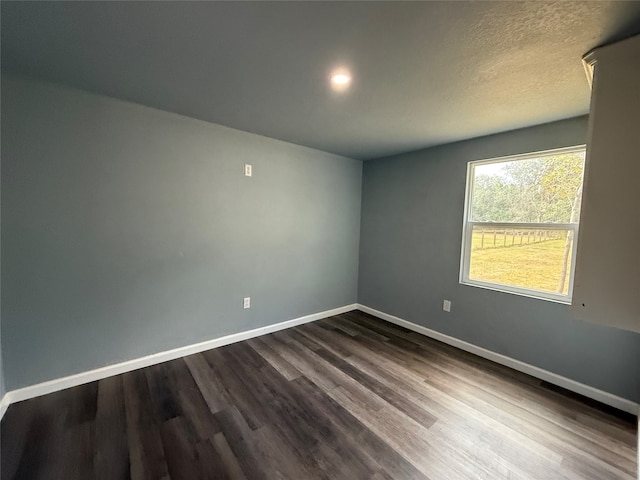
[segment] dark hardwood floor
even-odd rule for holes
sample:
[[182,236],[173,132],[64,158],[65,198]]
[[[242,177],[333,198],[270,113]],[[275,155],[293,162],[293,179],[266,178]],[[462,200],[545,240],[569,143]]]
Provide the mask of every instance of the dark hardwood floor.
[[11,405],[2,422],[2,479],[176,479],[403,479],[535,479],[636,479],[636,419],[545,387],[543,382],[359,312],[353,312]]

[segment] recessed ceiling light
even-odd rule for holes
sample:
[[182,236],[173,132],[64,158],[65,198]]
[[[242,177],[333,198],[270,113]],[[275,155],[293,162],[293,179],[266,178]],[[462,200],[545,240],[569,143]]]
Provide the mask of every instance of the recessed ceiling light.
[[336,91],[342,91],[346,90],[349,86],[351,82],[351,77],[349,72],[343,71],[338,72],[334,72],[330,77],[331,83],[332,88]]
[[332,77],[332,82],[335,84],[342,85],[350,83],[350,79],[351,80],[349,76],[345,74],[337,74]]

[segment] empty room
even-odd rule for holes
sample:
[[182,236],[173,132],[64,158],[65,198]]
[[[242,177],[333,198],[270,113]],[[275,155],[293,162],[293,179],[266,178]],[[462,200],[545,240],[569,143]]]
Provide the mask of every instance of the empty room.
[[1,1],[0,475],[3,480],[184,479],[639,480],[640,334],[640,1],[288,1]]

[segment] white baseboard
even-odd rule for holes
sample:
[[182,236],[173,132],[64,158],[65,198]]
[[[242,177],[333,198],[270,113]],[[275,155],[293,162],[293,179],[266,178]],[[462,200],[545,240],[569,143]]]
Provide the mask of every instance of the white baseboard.
[[352,304],[341,307],[246,331],[174,349],[153,354],[116,364],[48,381],[7,392],[0,403],[0,420],[9,404],[44,395],[72,387],[157,364],[226,345],[311,322],[357,309],[357,304]]
[[41,383],[7,392],[0,401],[0,420],[10,404],[131,371],[211,349],[322,319],[328,317],[357,309],[442,342],[522,372],[632,414],[639,415],[640,405],[632,401],[575,381],[554,373],[494,352],[389,314],[360,304],[353,304],[345,306],[234,334],[158,353]]
[[379,318],[406,328],[429,337],[500,364],[506,366],[574,392],[629,413],[636,415],[640,415],[640,405],[632,401],[598,389],[570,379],[546,370],[483,348],[400,318],[374,309],[358,303],[357,309]]

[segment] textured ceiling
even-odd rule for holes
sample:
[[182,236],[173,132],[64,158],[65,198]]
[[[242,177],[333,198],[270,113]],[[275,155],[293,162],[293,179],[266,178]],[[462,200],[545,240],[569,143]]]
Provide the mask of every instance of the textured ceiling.
[[[2,2],[2,69],[30,75],[291,142],[360,159],[368,159],[583,114],[588,111],[589,92],[580,57],[594,47],[640,31],[640,2],[214,2]],[[328,74],[337,66],[349,67],[354,78],[351,90],[339,96],[328,89]]]

